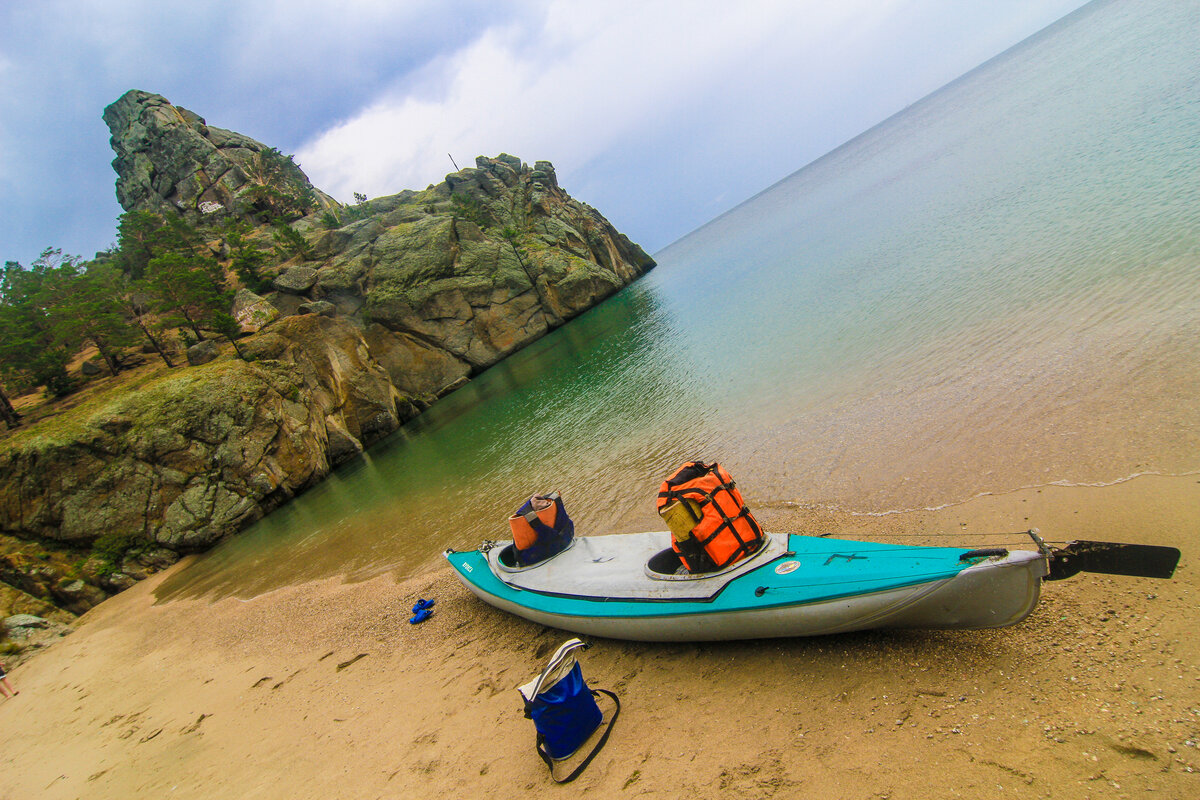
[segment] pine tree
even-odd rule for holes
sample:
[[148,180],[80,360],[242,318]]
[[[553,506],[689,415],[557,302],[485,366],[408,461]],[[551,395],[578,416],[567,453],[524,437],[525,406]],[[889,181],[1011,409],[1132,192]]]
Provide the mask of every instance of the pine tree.
[[216,312],[212,317],[212,323],[213,329],[227,338],[233,346],[239,358],[246,360],[245,355],[239,346],[237,340],[241,333],[241,326],[233,316],[222,311],[223,312]]
[[229,249],[231,266],[244,286],[252,292],[262,292],[270,287],[270,280],[258,271],[265,263],[268,257],[266,253],[246,237],[252,229],[249,223],[244,220],[230,217],[226,221],[221,232]]
[[114,273],[119,274],[116,267],[101,263],[94,263],[81,270],[74,264],[64,267],[59,279],[64,290],[55,303],[52,327],[61,344],[70,351],[87,342],[94,344],[115,377],[123,366],[117,350],[130,346],[136,338],[136,332],[129,327],[120,298],[114,288]]
[[[144,281],[131,280],[122,270],[117,260],[91,262],[87,267],[87,276],[109,300],[120,316],[126,328],[130,326],[142,335],[168,367],[174,367],[161,337],[161,326],[151,314],[151,307],[155,299]],[[137,336],[131,329],[127,340],[130,344]]]
[[147,211],[135,211],[122,214],[118,223],[118,241],[115,257],[122,270],[135,280],[142,278],[150,260],[154,256],[159,232],[166,224],[160,215]]
[[[186,327],[198,341],[205,339],[202,328],[213,328],[214,315],[227,310],[230,300],[223,288],[224,276],[221,267],[204,241],[201,232],[180,217],[159,215],[148,212],[131,212],[121,217],[121,236],[114,261],[126,275],[122,286],[116,276],[108,275],[106,280],[123,307],[126,318],[136,325],[168,366],[174,366],[153,329],[164,327]],[[258,249],[244,239],[250,226],[233,221],[221,231],[233,255],[234,266],[259,288],[261,281],[256,269],[265,258]]]
[[[11,386],[10,380],[20,381],[22,377],[21,371],[16,364],[10,364],[6,358],[6,343],[10,343],[14,333],[11,325],[12,309],[0,295],[0,379],[4,379],[6,385]],[[5,385],[0,385],[0,420],[4,421],[8,428],[14,428],[20,423],[20,415],[13,406],[5,389]]]
[[16,411],[4,390],[3,386],[0,386],[0,421],[3,421],[9,429],[15,428],[19,425],[21,417]]
[[75,259],[63,256],[61,250],[47,248],[28,270],[16,262],[7,262],[0,280],[0,297],[4,307],[4,335],[0,337],[0,363],[24,376],[34,385],[45,385],[52,396],[59,397],[69,393],[75,387],[65,369],[70,354],[54,330],[55,304],[64,291],[64,276],[60,269],[64,262],[73,267]]
[[167,324],[186,325],[200,341],[204,339],[200,326],[209,324],[213,314],[225,310],[230,300],[222,290],[220,269],[215,259],[195,255],[189,256],[176,251],[152,258],[148,266],[147,286],[157,298],[158,309],[167,315]]
[[292,155],[284,155],[274,147],[255,154],[245,167],[252,183],[242,196],[247,203],[246,212],[264,222],[295,219],[308,213],[315,204],[315,195]]

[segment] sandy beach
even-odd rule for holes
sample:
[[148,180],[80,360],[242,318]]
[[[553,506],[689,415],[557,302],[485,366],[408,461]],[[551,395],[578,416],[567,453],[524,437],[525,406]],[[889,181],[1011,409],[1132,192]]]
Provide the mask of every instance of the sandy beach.
[[[155,604],[156,575],[82,616],[72,634],[9,672],[20,696],[0,703],[0,798],[433,798],[478,793],[497,798],[588,795],[593,797],[1064,798],[1200,797],[1200,640],[1193,632],[1200,606],[1200,588],[1193,566],[1200,505],[1200,476],[1144,477],[1103,488],[1044,486],[940,509],[866,518],[795,507],[755,509],[768,529],[876,538],[918,532],[943,543],[960,534],[1039,527],[1049,539],[1090,538],[1177,546],[1185,553],[1174,581],[1088,575],[1048,584],[1034,616],[1012,629],[974,632],[877,632],[816,638],[708,644],[646,644],[597,639],[581,659],[590,685],[618,692],[624,707],[608,745],[576,783],[557,789],[533,751],[534,732],[514,688],[534,675],[555,646],[570,636],[501,613],[475,600],[446,569],[401,582],[386,576],[355,584],[326,581],[291,587],[246,601],[189,599]],[[417,597],[436,597],[436,614],[420,626],[406,623]]]

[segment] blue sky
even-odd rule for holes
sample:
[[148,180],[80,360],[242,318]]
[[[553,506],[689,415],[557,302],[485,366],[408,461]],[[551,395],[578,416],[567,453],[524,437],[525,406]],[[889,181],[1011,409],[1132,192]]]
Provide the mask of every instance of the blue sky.
[[209,124],[243,133],[294,155],[316,185],[345,201],[358,191],[373,197],[426,186],[477,156],[509,152],[528,161],[551,160],[566,191],[595,207],[652,253],[1085,3],[1081,0],[748,0],[739,3],[668,0],[491,0],[345,0],[337,4],[304,0],[191,0],[8,0],[0,6],[0,259],[29,263],[48,245],[88,257],[113,242],[118,208],[103,108],[131,88],[156,92],[206,118]]

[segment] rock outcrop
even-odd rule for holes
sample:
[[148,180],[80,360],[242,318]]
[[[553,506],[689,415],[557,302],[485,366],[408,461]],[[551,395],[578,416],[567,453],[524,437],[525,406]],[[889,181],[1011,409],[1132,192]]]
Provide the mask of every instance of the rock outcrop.
[[303,243],[299,254],[276,266],[269,300],[283,314],[314,313],[347,315],[367,330],[372,350],[397,387],[428,404],[466,377],[493,364],[619,290],[654,265],[653,260],[594,209],[575,200],[559,187],[553,165],[541,160],[531,168],[515,156],[479,157],[474,168],[459,170],[437,185],[344,207],[313,187],[302,171],[288,159],[280,171],[264,170],[262,156],[275,151],[247,137],[207,125],[201,117],[154,94],[132,90],[104,111],[114,148],[118,198],[125,210],[180,214],[193,223],[211,222],[231,213],[257,221],[267,200],[311,194],[314,199],[306,215],[282,215]]
[[[503,155],[496,158],[478,157],[476,167],[448,175],[445,182],[418,194],[409,193],[373,202],[391,210],[376,217],[379,233],[356,250],[339,252],[320,264],[313,294],[357,312],[370,321],[438,347],[476,371],[486,367],[613,294],[653,265],[653,261],[594,210],[570,198],[557,184],[552,166],[540,161],[533,170],[513,156]],[[341,231],[325,233],[321,242],[334,240]]]
[[220,219],[232,216],[258,225],[249,237],[279,242],[281,225],[291,254],[259,276],[275,290],[260,295],[241,289],[231,310],[245,336],[237,343],[246,360],[220,356],[214,342],[202,342],[187,353],[190,364],[94,408],[76,408],[0,441],[0,543],[19,544],[0,552],[0,581],[76,614],[187,553],[205,549],[324,477],[333,465],[356,454],[486,368],[609,296],[651,268],[655,262],[596,211],[566,195],[548,161],[529,166],[514,156],[483,157],[434,186],[346,206],[317,191],[292,160],[250,138],[219,128],[151,93],[131,91],[104,111],[116,156],[117,196],[125,210],[177,215],[206,232],[220,255]]
[[242,346],[254,361],[224,359],[190,369],[171,372],[134,393],[122,395],[86,417],[56,430],[31,430],[0,452],[0,516],[5,532],[29,539],[85,544],[120,532],[144,545],[159,545],[177,553],[203,550],[325,476],[337,460],[383,437],[418,412],[415,406],[393,386],[384,369],[372,359],[366,342],[354,324],[317,315],[290,317]]
[[245,289],[239,289],[235,295],[231,312],[242,333],[255,333],[275,321],[279,316],[279,311],[265,299]]
[[184,108],[172,105],[162,96],[141,91],[130,91],[105,109],[103,117],[111,132],[111,144],[117,156],[112,164],[118,175],[116,186],[118,201],[125,210],[143,210],[157,213],[180,214],[192,224],[232,214],[254,218],[273,204],[294,203],[294,213],[309,208],[327,208],[337,205],[335,200],[314,189],[304,174],[288,158],[248,136],[207,125],[203,118]]

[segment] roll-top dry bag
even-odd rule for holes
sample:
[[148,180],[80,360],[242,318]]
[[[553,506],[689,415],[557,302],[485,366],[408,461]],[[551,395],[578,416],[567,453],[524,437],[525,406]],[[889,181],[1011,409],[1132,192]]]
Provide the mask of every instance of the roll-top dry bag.
[[749,510],[729,473],[717,463],[709,464],[699,461],[685,463],[663,483],[658,494],[657,509],[672,531],[672,546],[690,573],[702,573],[722,569],[756,552],[765,540],[764,534]]
[[[590,646],[576,637],[560,645],[538,677],[518,688],[524,700],[526,717],[533,720],[537,734],[536,751],[551,770],[551,775],[556,782],[565,783],[575,779],[588,765],[607,740],[620,709],[620,702],[615,694],[606,690],[592,690],[587,686],[575,653]],[[606,728],[586,756],[566,778],[558,778],[555,770],[574,756],[603,723]],[[613,707],[610,714],[603,713],[595,700],[603,695],[612,701]]]

